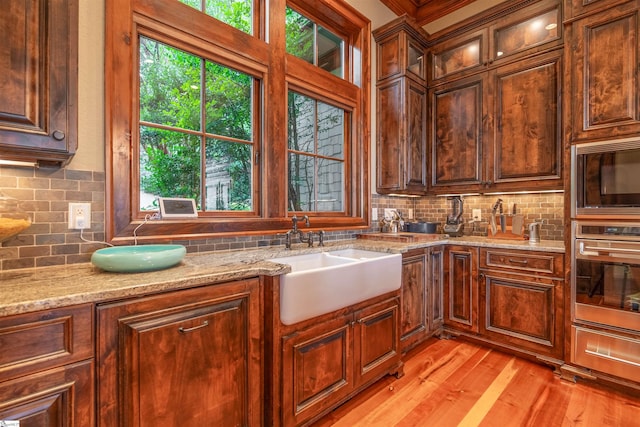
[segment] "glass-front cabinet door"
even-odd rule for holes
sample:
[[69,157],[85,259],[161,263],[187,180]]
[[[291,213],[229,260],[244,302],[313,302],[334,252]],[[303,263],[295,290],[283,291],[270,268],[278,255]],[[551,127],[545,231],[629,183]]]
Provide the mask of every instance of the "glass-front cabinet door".
[[487,39],[488,32],[484,30],[479,31],[446,41],[435,46],[431,50],[431,65],[430,70],[431,76],[430,81],[435,81],[453,76],[459,77],[478,70],[478,68],[486,66],[488,58]]
[[490,62],[501,60],[526,51],[526,55],[561,44],[562,40],[561,24],[562,20],[560,6],[557,1],[547,1],[526,9],[519,13],[510,15],[496,22],[490,29],[491,45]]

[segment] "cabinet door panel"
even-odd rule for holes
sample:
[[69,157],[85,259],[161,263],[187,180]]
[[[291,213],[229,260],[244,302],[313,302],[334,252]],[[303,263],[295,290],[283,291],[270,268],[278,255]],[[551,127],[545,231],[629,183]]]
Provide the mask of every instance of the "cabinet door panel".
[[284,388],[282,419],[285,425],[298,425],[320,413],[345,397],[354,389],[353,378],[352,329],[347,319],[338,319],[283,339],[283,372],[282,377]]
[[97,314],[99,328],[97,346],[98,354],[99,426],[215,425],[259,425],[262,418],[262,323],[260,305],[260,283],[258,279],[246,280],[191,289],[99,306]]
[[638,25],[640,13],[633,4],[633,9],[623,8],[619,12],[615,9],[576,22],[573,29],[574,45],[572,51],[572,71],[574,80],[572,84],[573,126],[573,139],[578,140],[612,137],[640,132],[639,77],[637,70],[639,57]]
[[417,193],[426,192],[427,180],[427,139],[426,134],[427,112],[427,105],[426,92],[423,86],[416,83],[411,80],[406,80],[408,85],[407,89],[407,112],[406,116],[408,129],[407,130],[407,175],[406,184],[407,188],[415,188]]
[[555,323],[555,312],[561,303],[558,299],[556,288],[560,286],[558,282],[546,279],[536,278],[526,279],[493,274],[488,272],[484,276],[483,296],[484,304],[481,315],[483,320],[482,333],[488,337],[497,341],[533,351],[539,354],[558,356],[561,350],[557,344],[557,336],[561,335],[562,322]]
[[8,381],[0,384],[0,420],[10,420],[19,421],[21,427],[82,427],[94,425],[94,389],[93,378],[94,366],[92,361],[87,361],[76,364],[60,367]]
[[241,356],[247,354],[247,299],[235,299],[192,310],[151,318],[145,315],[137,316],[120,322],[121,333],[129,349],[126,353],[127,381],[125,388],[125,402],[132,403],[128,409],[139,426],[178,425],[185,423],[207,425],[246,425],[247,404],[246,387],[248,379],[247,364]]
[[474,184],[479,184],[483,178],[481,163],[483,151],[482,147],[483,129],[483,115],[484,79],[475,77],[461,82],[445,85],[433,91],[431,96],[432,106],[433,133],[432,138],[432,173],[431,184],[434,190],[464,186],[466,191],[470,190]]
[[75,151],[77,143],[77,0],[6,0],[3,4],[3,11],[0,15],[0,38],[4,41],[0,49],[0,153],[15,158],[29,160],[50,160],[54,162],[66,162]]
[[410,347],[416,342],[421,340],[428,329],[428,323],[426,306],[427,302],[426,274],[427,262],[426,256],[422,250],[419,254],[403,257],[402,296],[402,305],[400,331],[403,349]]
[[377,187],[381,190],[400,190],[404,179],[403,159],[404,145],[405,141],[402,135],[401,114],[404,102],[403,89],[403,79],[397,79],[379,86],[377,92],[377,168]]
[[444,263],[444,250],[440,247],[433,247],[429,249],[428,278],[430,282],[428,286],[431,304],[431,315],[429,321],[429,327],[430,331],[434,331],[441,327],[444,321],[443,304],[443,285]]
[[357,364],[356,387],[366,383],[378,377],[399,363],[400,350],[398,330],[399,314],[399,301],[394,299],[363,310],[356,313],[356,326],[354,334],[354,360]]
[[[500,68],[494,73],[496,129],[494,143],[493,181],[497,190],[501,184],[519,182],[530,187],[530,180],[548,180],[547,185],[555,184],[560,189],[562,185],[561,166],[562,152],[559,103],[562,70],[561,51],[540,57]],[[542,181],[538,185],[546,185]]]
[[445,285],[446,299],[447,301],[446,308],[445,324],[454,328],[476,332],[478,332],[478,324],[477,320],[478,312],[478,291],[477,287],[478,263],[477,249],[473,248],[466,248],[450,247],[447,251],[446,267],[447,281]]

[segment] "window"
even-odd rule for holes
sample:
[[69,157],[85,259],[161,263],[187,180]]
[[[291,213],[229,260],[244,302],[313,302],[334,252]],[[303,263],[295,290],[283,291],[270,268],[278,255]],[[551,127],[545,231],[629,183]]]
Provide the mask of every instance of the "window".
[[345,111],[339,108],[294,92],[290,92],[288,104],[288,183],[288,191],[289,211],[313,211],[324,212],[328,211],[341,212],[343,208],[343,196],[345,192],[344,166],[345,158],[344,146],[345,132],[345,123],[350,120],[345,118]]
[[253,34],[252,17],[252,0],[180,0],[181,2],[190,6],[206,14],[249,34]]
[[299,13],[287,6],[286,15],[286,52],[304,60],[339,77],[343,77],[342,58],[344,54],[343,49],[344,42],[341,38]]
[[[156,0],[152,2],[131,2],[127,0],[106,0],[107,46],[105,61],[108,166],[106,239],[131,241],[134,230],[150,211],[157,210],[156,197],[188,197],[197,200],[198,219],[151,221],[137,231],[138,239],[162,240],[278,232],[290,228],[292,212],[304,212],[312,218],[312,226],[326,230],[368,227],[369,110],[367,68],[370,34],[369,21],[345,3],[304,0],[261,0]],[[264,11],[268,9],[275,22],[268,22]]]
[[141,36],[139,58],[140,116],[139,124],[140,194],[140,210],[158,210],[156,197],[178,197],[193,198],[201,211],[228,210],[251,211],[253,206],[253,161],[254,149],[252,123],[253,112],[258,109],[252,98],[254,82],[251,76]]

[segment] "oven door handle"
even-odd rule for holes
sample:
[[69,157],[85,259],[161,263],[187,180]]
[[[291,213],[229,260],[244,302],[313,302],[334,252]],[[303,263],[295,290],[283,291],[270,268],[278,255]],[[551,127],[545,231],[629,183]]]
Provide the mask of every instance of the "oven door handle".
[[579,247],[580,254],[584,256],[600,256],[600,252],[605,252],[610,254],[610,256],[615,256],[626,255],[633,258],[640,258],[640,249],[622,248],[607,248],[588,246],[585,245],[584,242],[580,242]]

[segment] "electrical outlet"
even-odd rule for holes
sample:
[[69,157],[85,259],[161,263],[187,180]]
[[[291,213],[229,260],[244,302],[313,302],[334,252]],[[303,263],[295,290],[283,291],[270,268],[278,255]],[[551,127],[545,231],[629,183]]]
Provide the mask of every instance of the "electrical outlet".
[[372,219],[373,221],[377,221],[378,219],[378,208],[372,208]]
[[408,214],[407,212],[408,219],[414,219],[414,210],[410,208],[409,210],[408,208]]
[[68,222],[68,228],[71,229],[78,229],[78,230],[91,228],[91,203],[69,203]]
[[387,220],[392,220],[397,214],[397,210],[392,208],[385,208],[384,211],[384,218]]
[[473,209],[472,212],[472,217],[473,221],[480,222],[481,220],[481,209]]

